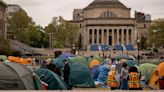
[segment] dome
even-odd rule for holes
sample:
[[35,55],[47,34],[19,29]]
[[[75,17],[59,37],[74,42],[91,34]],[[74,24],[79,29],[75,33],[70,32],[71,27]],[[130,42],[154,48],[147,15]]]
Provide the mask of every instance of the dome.
[[116,8],[123,8],[128,9],[125,5],[118,0],[95,0],[84,9],[100,8],[109,8],[107,7]]

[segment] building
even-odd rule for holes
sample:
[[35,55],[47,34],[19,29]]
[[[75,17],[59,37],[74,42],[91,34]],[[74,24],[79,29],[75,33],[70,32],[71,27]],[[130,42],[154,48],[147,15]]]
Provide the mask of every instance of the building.
[[131,15],[131,8],[129,8],[122,3],[118,0],[95,0],[86,7],[82,9],[74,9],[73,14],[73,20],[69,22],[71,22],[79,25],[80,29],[78,33],[82,35],[82,42],[83,48],[86,48],[91,45],[106,45],[110,46],[121,45],[127,45],[125,44],[135,45],[136,43],[136,39],[142,34],[146,36],[146,33],[149,26],[151,22],[151,16],[149,15],[141,14],[138,12],[135,13],[135,18],[133,18],[129,15]]
[[7,14],[8,18],[11,18],[13,13],[18,12],[23,12],[27,14],[25,10],[23,8],[16,4],[9,4],[7,7]]
[[6,38],[6,11],[7,5],[4,1],[0,0],[0,38]]

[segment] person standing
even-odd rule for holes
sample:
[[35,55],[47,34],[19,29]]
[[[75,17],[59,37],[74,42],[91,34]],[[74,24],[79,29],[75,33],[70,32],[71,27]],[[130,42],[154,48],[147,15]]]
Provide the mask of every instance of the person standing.
[[112,88],[110,89],[113,90],[117,89],[119,85],[119,81],[117,77],[118,77],[118,75],[116,71],[116,65],[111,65],[110,70],[108,74],[108,87]]
[[64,80],[68,85],[70,88],[69,78],[70,72],[70,68],[69,63],[65,60],[63,61],[64,63],[63,75],[64,74],[63,76]]
[[140,83],[139,84],[140,80],[140,74],[138,72],[137,68],[134,66],[129,69],[128,80],[128,84],[129,90],[141,90]]
[[127,82],[128,74],[128,67],[126,63],[123,63],[122,70],[121,69],[121,73],[120,77],[121,75],[120,79],[121,77],[121,82],[120,89],[125,90],[129,89],[128,88],[128,80]]

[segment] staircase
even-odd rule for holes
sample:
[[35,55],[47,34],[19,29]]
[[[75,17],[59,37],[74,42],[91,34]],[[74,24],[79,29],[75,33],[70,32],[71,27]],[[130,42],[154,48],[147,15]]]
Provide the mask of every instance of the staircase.
[[47,54],[43,51],[37,48],[34,48],[27,45],[18,41],[14,40],[10,40],[10,45],[12,50],[22,52],[20,53],[27,54],[36,54],[45,55]]

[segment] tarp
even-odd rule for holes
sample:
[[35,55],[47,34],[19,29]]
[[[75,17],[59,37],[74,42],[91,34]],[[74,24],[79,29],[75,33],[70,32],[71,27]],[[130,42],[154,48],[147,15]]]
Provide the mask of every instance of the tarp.
[[86,58],[82,56],[76,56],[78,57],[74,57],[70,58],[70,59],[72,63],[77,62],[78,62],[87,66],[88,66],[88,63]]
[[149,86],[155,88],[156,89],[160,89],[159,84],[158,80],[159,82],[159,78],[163,78],[164,76],[164,62],[163,62],[161,63],[160,63],[154,71],[152,75],[151,79],[149,83]]
[[23,58],[11,56],[9,56],[8,59],[9,61],[18,63],[23,64],[30,64],[32,61],[32,59],[30,58],[25,59]]
[[95,66],[100,64],[101,63],[97,60],[92,60],[89,64],[89,68],[91,68]]
[[7,60],[7,56],[4,55],[0,55],[0,60]]
[[11,62],[7,62],[1,63],[0,61],[0,89],[3,90],[34,90],[35,88],[35,86],[33,78],[33,74],[29,69],[24,66],[23,65]]
[[99,72],[99,74],[97,80],[98,81],[103,83],[106,82],[107,77],[109,70],[109,66],[106,64],[104,64],[98,68]]
[[40,78],[41,76],[41,80],[48,84],[48,89],[51,90],[67,90],[68,87],[64,81],[55,73],[48,69],[44,68],[40,68],[35,71]]
[[77,87],[83,87],[88,88],[95,87],[93,79],[91,77],[90,72],[87,66],[84,65],[79,62],[74,62],[71,66],[70,77],[70,81],[72,85],[72,86]]
[[157,66],[157,65],[149,63],[143,63],[145,64],[141,64],[139,67],[141,72],[141,75],[146,77],[146,81],[149,82],[152,76],[153,71],[154,71]]
[[92,77],[94,81],[98,78],[99,72],[98,68],[100,67],[97,65],[95,66],[91,68],[90,67],[90,71],[91,77]]

